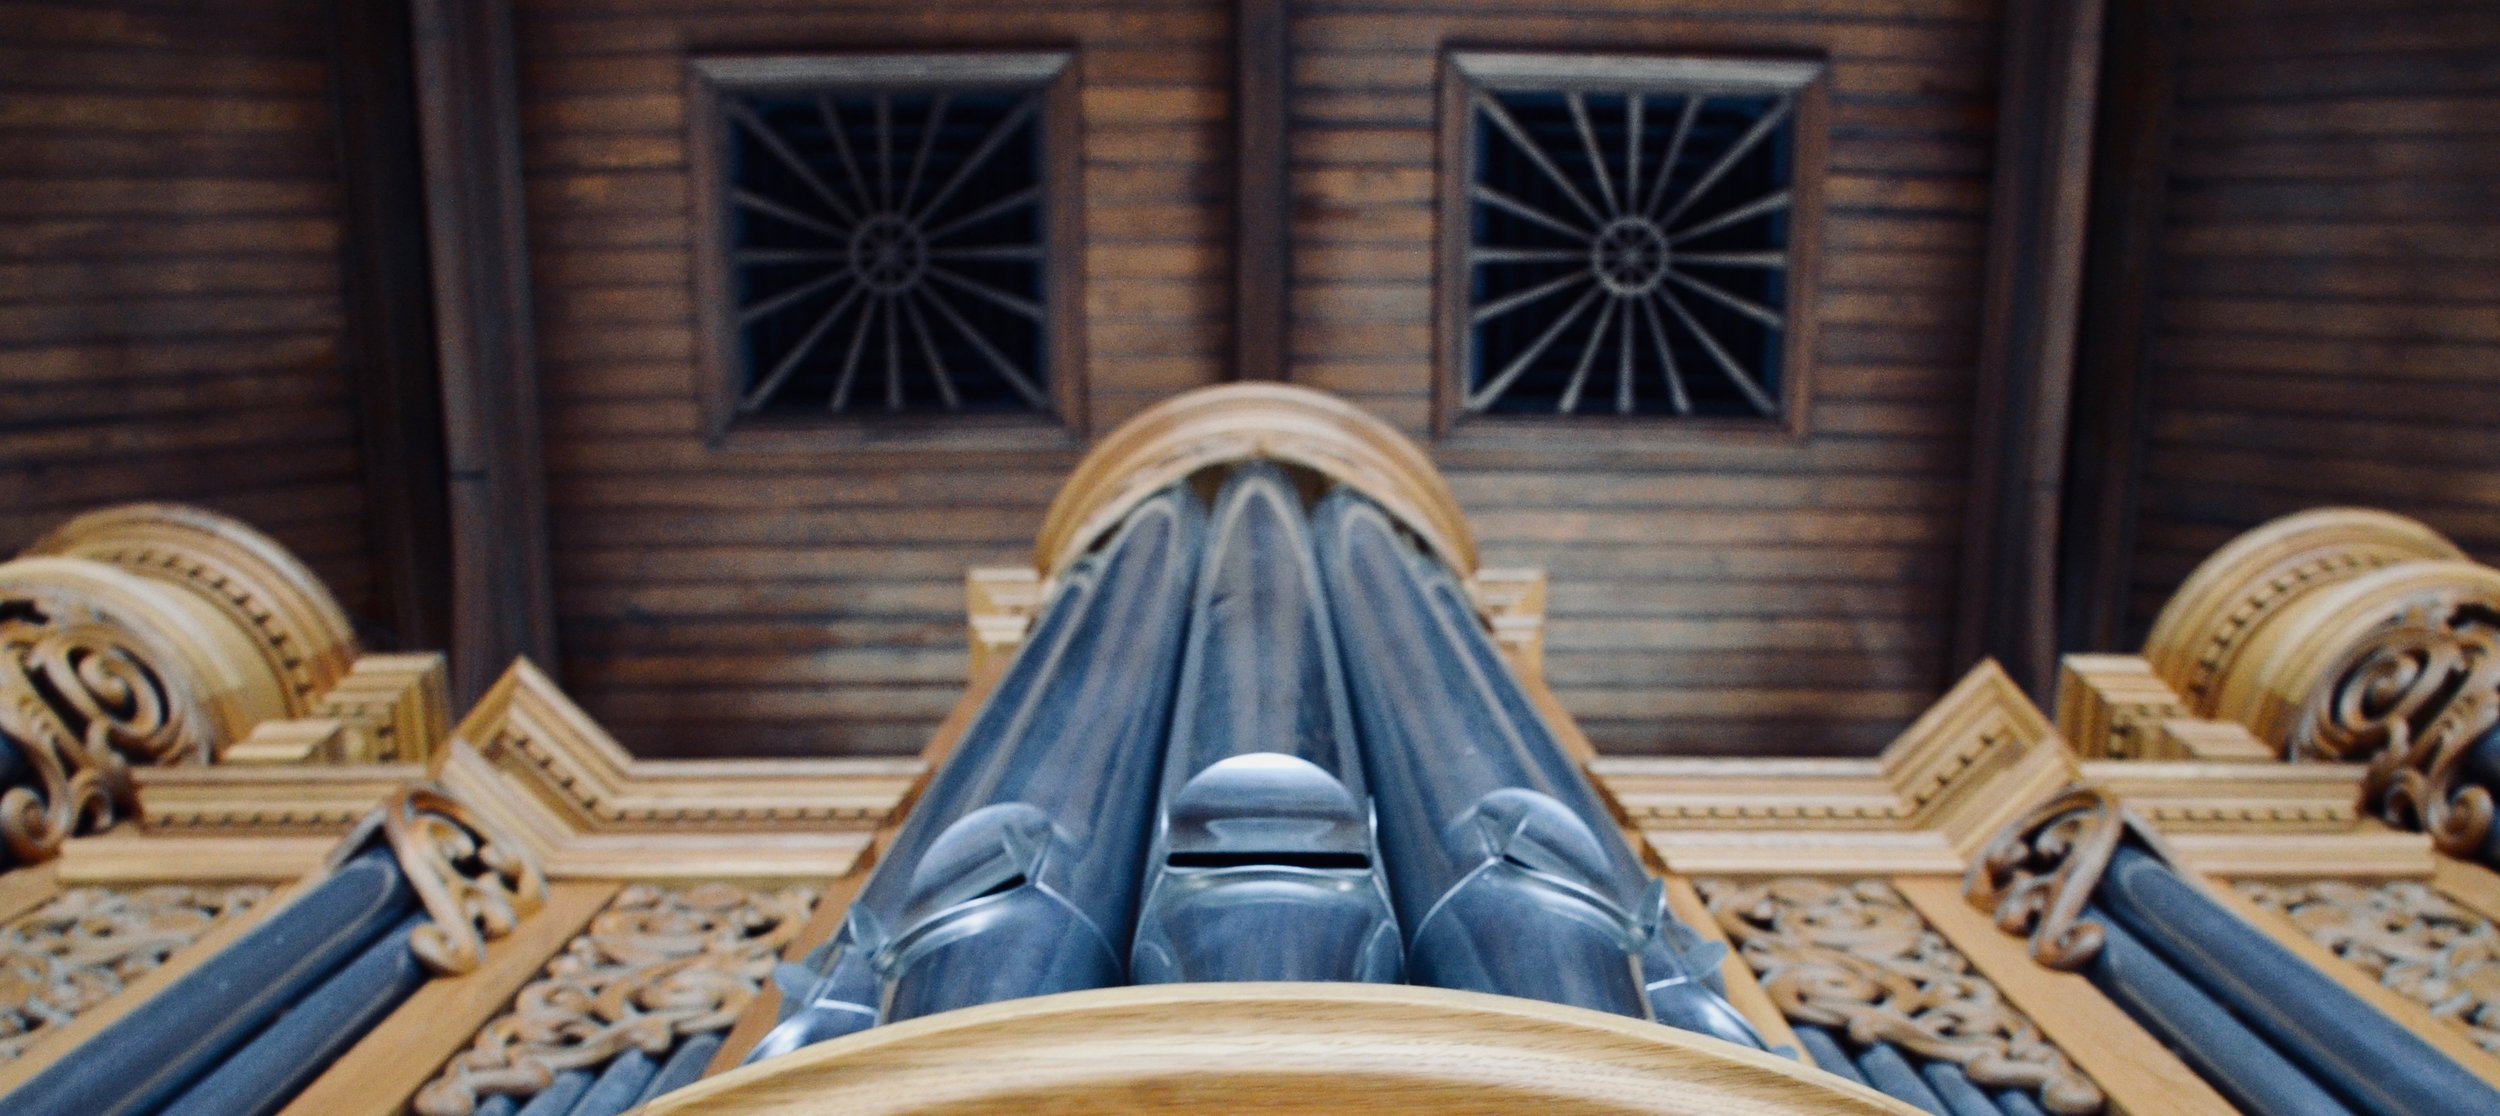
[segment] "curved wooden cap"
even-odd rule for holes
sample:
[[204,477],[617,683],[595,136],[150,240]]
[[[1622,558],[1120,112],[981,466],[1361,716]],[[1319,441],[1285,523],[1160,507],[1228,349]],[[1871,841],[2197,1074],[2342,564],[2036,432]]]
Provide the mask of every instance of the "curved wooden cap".
[[2283,609],[2269,636],[2248,651],[2216,695],[2216,716],[2238,721],[2290,759],[2362,760],[2330,730],[2339,706],[2365,704],[2363,691],[2388,680],[2355,676],[2365,662],[2382,650],[2378,637],[2383,633],[2467,606],[2483,612],[2500,612],[2500,570],[2467,561],[2402,562],[2370,570],[2307,595]]
[[1462,575],[1476,571],[1474,538],[1446,483],[1422,447],[1381,420],[1336,397],[1312,389],[1281,384],[1243,383],[1200,389],[1163,401],[1113,430],[1083,458],[1056,496],[1037,539],[1036,566],[1053,577],[1113,528],[1139,501],[1205,467],[1260,458],[1306,467],[1370,496]]
[[2199,717],[2219,717],[2222,697],[2241,663],[2282,628],[2275,620],[2304,596],[2399,562],[2460,560],[2466,556],[2449,540],[2415,520],[2383,511],[2340,507],[2316,509],[2279,518],[2242,534],[2201,563],[2163,608],[2149,634],[2144,653],[2156,672],[2176,690]]
[[81,558],[118,567],[183,592],[225,616],[264,664],[285,706],[280,716],[300,716],[350,669],[360,650],[351,624],[325,584],[283,546],[237,519],[196,507],[161,502],[113,506],[77,516],[32,544],[24,554]]
[[648,1116],[756,1116],[1017,1113],[1364,1113],[1384,1116],[1501,1113],[1711,1116],[1912,1116],[1916,1110],[1855,1084],[1784,1059],[1659,1025],[1534,1001],[1410,986],[1335,984],[1193,984],[1117,988],[1012,1001],[880,1027],[709,1079],[653,1102]]

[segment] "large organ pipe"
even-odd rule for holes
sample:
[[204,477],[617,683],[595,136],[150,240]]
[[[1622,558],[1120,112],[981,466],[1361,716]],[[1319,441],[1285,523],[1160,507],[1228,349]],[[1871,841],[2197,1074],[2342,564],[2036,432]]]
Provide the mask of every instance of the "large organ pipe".
[[1406,933],[1408,974],[1418,983],[1533,998],[1644,1018],[1760,1048],[1761,1039],[1715,988],[1717,956],[1666,912],[1661,886],[1642,869],[1593,792],[1518,690],[1449,572],[1410,546],[1376,504],[1342,489],[1323,500],[1315,516],[1323,581],[1337,617],[1398,916]]
[[1123,984],[1154,789],[1205,514],[1193,496],[1176,487],[1138,506],[1101,553],[1069,571],[1036,630],[855,901],[840,932],[811,962],[815,978],[786,1019],[749,1056],[760,1059],[889,1021],[999,1000]]
[[[2375,1116],[2425,1116],[2466,1111],[2500,1112],[2500,1093],[2476,1076],[2202,894],[2152,854],[2121,845],[2094,899],[2116,925],[2193,979],[2212,997],[2359,1113]],[[2404,1066],[2406,1073],[2387,1073],[2389,1066]]]
[[1375,845],[1372,815],[1327,602],[1321,593],[1299,494],[1284,472],[1271,465],[1250,465],[1235,472],[1218,496],[1198,578],[1164,772],[1147,888],[1130,973],[1135,982],[1254,980],[1359,980],[1391,983],[1400,979],[1402,949]]

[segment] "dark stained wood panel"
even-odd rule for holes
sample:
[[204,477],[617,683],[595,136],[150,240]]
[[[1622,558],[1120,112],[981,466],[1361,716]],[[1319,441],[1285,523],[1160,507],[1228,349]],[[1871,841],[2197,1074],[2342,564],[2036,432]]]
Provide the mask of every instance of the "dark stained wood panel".
[[1810,401],[1803,438],[1713,435],[1656,425],[1654,435],[1579,448],[1563,429],[1538,443],[1476,437],[1467,422],[1435,446],[1491,564],[1545,566],[1551,582],[1547,667],[1558,696],[1609,753],[1859,755],[1875,752],[1942,690],[1951,638],[1997,102],[1998,6],[1990,0],[1565,0],[1549,5],[1413,0],[1309,0],[1295,5],[1291,137],[1294,182],[1291,378],[1344,394],[1421,437],[1431,426],[1435,377],[1433,323],[1439,158],[1436,93],[1444,48],[1662,53],[1818,53],[1832,63],[1828,161]]
[[68,516],[102,504],[136,500],[184,500],[236,514],[269,532],[306,559],[356,616],[369,613],[372,571],[357,424],[342,360],[342,201],[325,6],[314,1],[5,3],[0,10],[0,324],[0,555],[13,551]]
[[962,580],[966,567],[1026,562],[1047,501],[1078,458],[1076,448],[1023,452],[722,448],[708,444],[695,355],[699,337],[684,96],[687,59],[709,54],[871,51],[1074,50],[1080,85],[1086,427],[1099,433],[1170,394],[1222,380],[1232,359],[1232,5],[1221,0],[1102,0],[1021,6],[958,0],[903,5],[864,0],[523,0],[517,7],[523,147],[546,432],[561,667],[571,693],[642,754],[915,752],[960,691],[965,669]]
[[2184,0],[2163,225],[2154,250],[2150,412],[2129,613],[2134,641],[2195,562],[2239,531],[2273,516],[2321,504],[2370,504],[2421,518],[2486,561],[2500,555],[2500,455],[2494,455],[2489,416],[2500,412],[2500,65],[2500,25],[2488,5],[2466,3],[2258,4],[2246,0]]

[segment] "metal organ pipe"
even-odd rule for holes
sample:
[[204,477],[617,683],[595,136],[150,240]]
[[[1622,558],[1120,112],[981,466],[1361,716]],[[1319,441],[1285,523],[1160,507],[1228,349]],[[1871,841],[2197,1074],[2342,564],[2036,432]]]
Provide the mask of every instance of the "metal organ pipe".
[[1410,545],[1377,505],[1341,489],[1323,500],[1314,517],[1323,582],[1335,611],[1397,913],[1406,934],[1409,978],[1418,983],[1539,999],[1644,1018],[1759,1048],[1763,1042],[1716,988],[1717,950],[1668,915],[1661,890],[1613,829],[1611,818],[1509,674],[1451,574]]
[[1197,580],[1164,772],[1145,898],[1132,954],[1131,979],[1138,983],[1245,980],[1400,980],[1402,949],[1376,847],[1372,813],[1328,608],[1308,541],[1301,499],[1291,480],[1273,465],[1253,464],[1234,472],[1218,495]]
[[994,1001],[1123,983],[1157,775],[1205,515],[1196,498],[1177,486],[1139,505],[1102,551],[1071,568],[1029,640],[852,905],[843,927],[802,973],[787,974],[798,1006],[748,1057],[754,1061],[889,1021]]

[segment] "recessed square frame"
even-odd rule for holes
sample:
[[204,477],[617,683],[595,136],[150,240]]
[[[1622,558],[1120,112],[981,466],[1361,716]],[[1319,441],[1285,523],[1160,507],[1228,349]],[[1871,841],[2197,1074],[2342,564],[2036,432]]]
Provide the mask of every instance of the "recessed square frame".
[[[1829,62],[1819,55],[1788,53],[1757,54],[1506,51],[1467,49],[1444,53],[1440,89],[1439,258],[1435,300],[1434,434],[1455,447],[1551,450],[1566,432],[1573,445],[1591,452],[1730,439],[1782,441],[1800,440],[1808,433],[1809,381],[1817,338],[1815,306],[1827,158]],[[1472,284],[1467,259],[1472,224],[1469,191],[1475,158],[1472,95],[1475,90],[1738,95],[1782,94],[1793,98],[1789,259],[1778,417],[1759,418],[1592,414],[1476,415],[1465,411],[1466,376],[1473,340],[1467,303]]]
[[[1083,294],[1082,149],[1081,100],[1074,51],[894,52],[699,56],[686,66],[687,145],[694,258],[691,279],[698,318],[698,388],[711,446],[724,449],[961,451],[1074,448],[1082,444],[1086,426]],[[1052,414],[868,414],[829,412],[821,418],[742,415],[739,410],[743,373],[729,260],[735,243],[730,227],[727,99],[741,94],[802,95],[1025,89],[1040,94],[1043,259],[1041,275]]]

